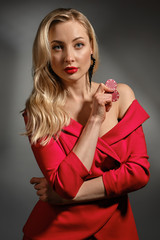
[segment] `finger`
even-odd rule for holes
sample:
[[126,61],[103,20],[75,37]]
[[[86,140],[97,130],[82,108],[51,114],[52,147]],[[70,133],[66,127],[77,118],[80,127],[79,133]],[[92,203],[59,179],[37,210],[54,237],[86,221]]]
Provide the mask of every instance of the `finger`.
[[36,194],[39,196],[45,195],[47,191],[43,189],[39,189],[41,190],[37,190]]
[[106,112],[110,112],[108,111],[110,110],[112,106],[112,102],[109,103],[105,105],[106,111]]
[[38,183],[34,185],[34,187],[36,190],[43,189],[48,189],[49,187],[47,183],[45,182],[40,182],[42,183]]
[[46,202],[48,201],[48,195],[47,195],[44,193],[37,193],[38,196],[41,201]]
[[112,102],[112,94],[108,93],[109,94],[104,94],[102,100],[103,104],[106,105],[113,103]]
[[31,177],[30,183],[32,184],[36,184],[40,183],[43,179],[44,178],[37,177],[33,177],[32,179]]
[[40,200],[44,202],[48,202],[48,197],[45,195],[43,195],[39,197]]
[[35,190],[39,190],[43,188],[44,187],[39,184],[35,184],[34,187]]
[[115,90],[113,89],[112,89],[106,86],[105,84],[101,83],[100,83],[98,88],[97,91],[98,92],[102,92],[100,93],[104,92],[108,92],[111,93]]
[[112,94],[107,93],[109,94],[107,94],[97,93],[94,97],[96,101],[99,106],[103,106],[107,105],[107,104],[112,102]]

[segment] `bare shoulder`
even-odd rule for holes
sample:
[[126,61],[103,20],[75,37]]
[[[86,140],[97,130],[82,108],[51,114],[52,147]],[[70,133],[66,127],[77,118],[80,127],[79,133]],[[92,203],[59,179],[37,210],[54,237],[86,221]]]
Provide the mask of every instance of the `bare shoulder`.
[[119,107],[118,105],[119,111],[119,119],[123,118],[124,115],[129,107],[135,99],[135,95],[133,91],[127,84],[119,83],[117,87],[118,92],[119,90],[120,97],[118,103]]

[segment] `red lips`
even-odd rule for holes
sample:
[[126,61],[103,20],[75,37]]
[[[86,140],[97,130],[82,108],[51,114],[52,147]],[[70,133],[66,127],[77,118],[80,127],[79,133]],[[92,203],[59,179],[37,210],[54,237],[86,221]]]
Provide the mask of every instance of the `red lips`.
[[79,70],[78,69],[77,67],[74,67],[70,66],[72,67],[67,67],[64,69],[66,73],[71,74],[75,73]]

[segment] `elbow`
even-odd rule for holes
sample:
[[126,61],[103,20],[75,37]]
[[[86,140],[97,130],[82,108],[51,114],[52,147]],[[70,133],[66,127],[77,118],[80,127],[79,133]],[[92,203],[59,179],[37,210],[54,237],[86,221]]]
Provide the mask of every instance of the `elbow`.
[[142,187],[146,186],[150,178],[150,173],[149,168],[150,166],[148,162],[148,167],[144,168],[143,169],[143,173],[141,177],[141,184],[144,186]]
[[148,170],[147,172],[145,172],[142,174],[138,176],[137,177],[137,184],[135,185],[137,185],[139,189],[145,187],[147,184],[150,178],[150,174]]
[[62,185],[58,183],[57,185],[55,182],[54,187],[54,189],[62,198],[72,200],[76,197],[78,190],[78,189],[72,186],[68,185]]
[[144,162],[142,166],[142,164],[137,166],[137,163],[135,168],[135,165],[134,168],[131,169],[131,173],[133,182],[133,184],[136,186],[132,188],[136,188],[134,189],[137,190],[144,187],[145,186],[146,186],[150,178],[150,172],[149,170],[150,166],[149,162],[145,160],[145,162]]
[[52,179],[53,187],[56,192],[62,197],[66,199],[68,199],[73,200],[76,196],[80,188],[84,181],[84,179],[76,173],[68,174],[68,171],[60,171],[56,173]]
[[74,199],[76,196],[77,195],[73,192],[69,192],[65,190],[61,189],[62,190],[57,190],[56,188],[56,192],[63,198],[69,200],[74,200]]
[[146,186],[150,178],[150,173],[146,174],[145,174],[143,178],[142,183],[143,187]]

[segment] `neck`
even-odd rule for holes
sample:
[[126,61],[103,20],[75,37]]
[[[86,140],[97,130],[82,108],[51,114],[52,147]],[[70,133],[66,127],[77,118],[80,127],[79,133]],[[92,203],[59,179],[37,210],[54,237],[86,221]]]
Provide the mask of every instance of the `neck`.
[[91,89],[90,85],[87,80],[88,79],[84,79],[84,81],[77,81],[70,83],[65,84],[66,90],[67,88],[68,97],[69,99],[80,100],[84,100],[89,98],[91,94]]

